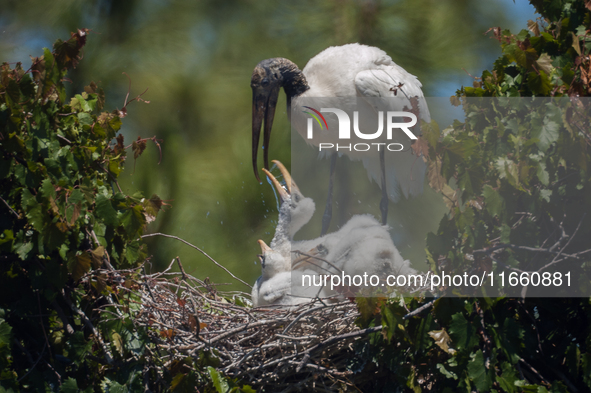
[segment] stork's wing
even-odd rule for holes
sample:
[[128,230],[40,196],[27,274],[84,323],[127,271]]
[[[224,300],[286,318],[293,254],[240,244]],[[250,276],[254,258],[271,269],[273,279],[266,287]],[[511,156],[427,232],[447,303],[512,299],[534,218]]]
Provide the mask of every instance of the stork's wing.
[[[358,95],[366,99],[376,110],[389,110],[400,111],[413,109],[411,98],[418,99],[419,118],[427,122],[431,121],[429,110],[421,88],[421,84],[416,77],[394,63],[386,56],[378,62],[376,69],[370,69],[359,72],[355,78],[355,87]],[[412,155],[408,147],[406,151],[393,154],[386,154],[385,158],[387,191],[389,199],[396,202],[402,193],[407,199],[410,195],[419,195],[422,191],[426,166],[422,158]],[[380,171],[380,162],[377,156],[364,158],[363,163],[370,177],[381,187]],[[387,107],[376,106],[376,101],[371,98],[386,98],[393,97],[397,99],[384,102]]]
[[[419,103],[420,118],[426,122],[430,122],[430,115],[424,95],[421,89],[422,86],[417,77],[407,72],[396,64],[392,63],[389,65],[379,65],[377,69],[370,69],[359,72],[355,78],[355,86],[359,96],[364,97],[396,97],[400,99],[401,106],[405,106],[410,109],[412,106],[409,98],[416,97]],[[401,110],[404,108],[400,107],[394,109]]]

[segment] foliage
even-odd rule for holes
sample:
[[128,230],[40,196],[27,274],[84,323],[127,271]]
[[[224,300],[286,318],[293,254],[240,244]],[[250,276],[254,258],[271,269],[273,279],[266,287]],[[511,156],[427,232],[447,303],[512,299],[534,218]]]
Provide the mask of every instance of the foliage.
[[[114,281],[105,271],[135,266],[146,259],[146,250],[140,237],[146,224],[155,218],[162,205],[157,195],[147,200],[140,195],[126,196],[118,188],[117,179],[126,157],[122,134],[117,135],[127,108],[111,112],[103,112],[105,94],[93,83],[68,100],[65,84],[67,72],[78,65],[88,30],[77,30],[68,41],[57,40],[52,51],[45,49],[42,57],[32,59],[32,66],[26,71],[19,62],[12,70],[7,62],[0,67],[0,153],[1,213],[0,226],[0,364],[3,370],[0,376],[0,385],[7,390],[93,391],[98,386],[134,390],[141,386],[142,357],[145,352],[145,332],[132,330],[131,322],[123,316],[120,322],[108,322],[105,315],[95,311],[103,306],[113,312],[129,314],[132,300],[121,297],[118,288],[128,284]],[[90,278],[89,271],[104,271]]]
[[68,41],[56,41],[52,51],[45,49],[42,57],[32,59],[32,66],[26,71],[18,62],[12,70],[6,62],[0,68],[0,173],[2,209],[0,215],[0,385],[1,391],[125,392],[150,390],[184,392],[199,389],[209,392],[253,392],[250,387],[228,378],[210,367],[217,359],[186,358],[166,365],[154,340],[174,336],[173,331],[137,323],[143,301],[139,289],[148,285],[141,280],[147,252],[142,236],[147,224],[155,220],[164,203],[156,194],[148,199],[139,194],[124,195],[117,182],[126,158],[126,149],[131,148],[135,160],[141,155],[150,139],[160,148],[157,138],[139,138],[125,147],[123,135],[119,133],[129,102],[143,101],[141,95],[125,102],[123,108],[109,112],[103,111],[106,94],[93,83],[69,99],[63,82],[81,58],[88,30],[74,32]]
[[[116,184],[126,156],[122,135],[117,135],[126,111],[102,112],[105,94],[93,84],[69,99],[63,83],[67,71],[76,66],[87,34],[82,29],[35,60],[29,70],[3,63],[0,75],[0,149],[1,213],[0,258],[0,385],[4,390],[103,391],[173,390],[190,392],[197,385],[205,391],[249,391],[253,389],[221,375],[212,359],[191,358],[165,365],[149,339],[149,328],[138,328],[133,319],[140,311],[140,299],[127,290],[137,285],[138,266],[147,255],[140,236],[162,207],[159,197],[125,196]],[[467,119],[440,132],[435,126],[424,128],[423,139],[429,151],[431,184],[442,192],[451,212],[441,220],[439,231],[428,237],[428,254],[433,270],[524,271],[533,260],[540,269],[552,262],[554,268],[574,268],[587,275],[589,226],[584,220],[589,217],[589,133],[582,126],[589,123],[571,112],[558,120],[551,105],[540,111],[532,107],[516,108],[475,101],[473,97],[589,96],[590,14],[583,1],[534,1],[547,21],[529,23],[528,30],[515,35],[507,31],[491,30],[504,51],[491,71],[485,71],[472,87],[462,88],[452,102],[463,106]],[[381,330],[351,344],[355,354],[349,361],[348,371],[368,375],[363,391],[459,391],[558,392],[591,390],[591,305],[588,298],[523,299],[506,297],[486,298],[461,297],[436,299],[431,308],[410,316],[408,311],[421,307],[424,299],[358,299],[360,327],[381,326]],[[145,139],[133,144],[137,156],[145,149]],[[149,365],[166,371],[160,380]],[[165,341],[175,332],[164,330],[159,333]],[[125,275],[115,274],[113,268],[129,268]],[[531,131],[525,124],[539,122],[540,127]]]
[[[528,23],[528,28],[515,35],[506,30],[491,29],[503,52],[490,71],[484,71],[481,78],[476,78],[473,87],[462,87],[451,100],[454,105],[462,105],[466,118],[441,131],[433,124],[424,128],[422,138],[429,151],[429,178],[432,186],[441,191],[451,212],[441,220],[438,231],[427,236],[428,258],[434,272],[505,273],[572,271],[575,285],[588,297],[591,250],[589,246],[591,202],[589,102],[575,98],[590,95],[591,12],[587,1],[532,1],[547,19]],[[466,297],[491,295],[485,291],[465,293],[461,297],[436,299],[428,312],[404,319],[409,310],[421,306],[421,299],[406,299],[406,304],[392,301],[376,309],[360,302],[362,313],[370,316],[360,320],[363,326],[383,324],[383,331],[370,339],[371,347],[358,351],[361,358],[386,375],[403,390],[450,392],[466,391],[543,392],[587,391],[591,390],[591,303],[589,298],[534,298],[546,294],[529,286],[525,292],[520,285],[516,294],[501,287],[498,297]],[[374,382],[372,389],[384,389],[389,383]],[[505,97],[521,97],[519,102]],[[555,98],[523,99],[546,96]]]

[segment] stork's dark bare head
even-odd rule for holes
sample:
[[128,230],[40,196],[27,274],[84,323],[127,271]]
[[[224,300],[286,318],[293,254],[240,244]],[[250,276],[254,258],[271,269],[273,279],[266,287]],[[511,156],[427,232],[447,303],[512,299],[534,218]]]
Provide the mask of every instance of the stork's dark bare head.
[[264,138],[263,142],[264,156],[264,164],[265,168],[269,169],[268,158],[268,154],[271,131],[280,88],[283,87],[286,92],[288,100],[288,107],[292,97],[299,95],[308,89],[305,78],[297,66],[289,60],[284,58],[273,58],[261,61],[255,68],[251,80],[251,87],[253,91],[252,130],[252,147],[253,167],[257,180],[261,182],[258,173],[257,158],[261,127],[264,119]]

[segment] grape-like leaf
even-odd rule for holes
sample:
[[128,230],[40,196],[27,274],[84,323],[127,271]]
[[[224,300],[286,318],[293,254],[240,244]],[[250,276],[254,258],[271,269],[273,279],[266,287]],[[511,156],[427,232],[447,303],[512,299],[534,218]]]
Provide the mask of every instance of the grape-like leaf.
[[72,275],[73,280],[76,281],[80,279],[83,275],[89,271],[92,261],[90,255],[85,252],[78,255],[71,256],[68,260],[68,270]]
[[481,392],[487,392],[491,388],[493,380],[492,379],[492,370],[488,369],[488,359],[485,359],[482,350],[478,350],[470,362],[467,367],[468,375],[471,381],[473,381],[477,389]]

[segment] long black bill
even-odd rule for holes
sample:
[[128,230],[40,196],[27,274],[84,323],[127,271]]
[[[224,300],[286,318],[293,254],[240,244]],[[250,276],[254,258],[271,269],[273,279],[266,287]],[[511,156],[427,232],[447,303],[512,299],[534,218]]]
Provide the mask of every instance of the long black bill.
[[279,93],[280,87],[276,86],[268,90],[261,89],[253,90],[252,127],[252,156],[253,168],[257,181],[261,182],[258,171],[257,160],[261,126],[264,118],[264,137],[263,141],[264,159],[264,167],[268,169],[269,165],[268,155],[270,139],[273,121]]

